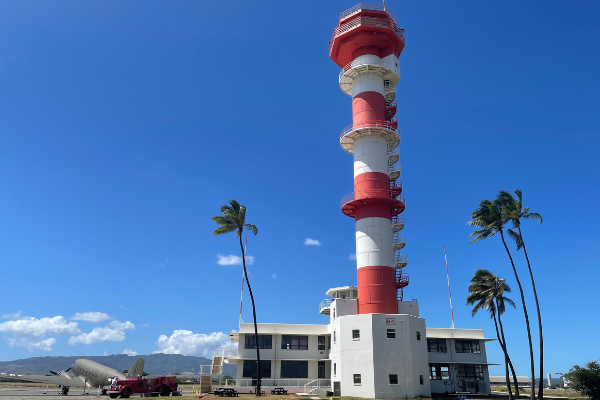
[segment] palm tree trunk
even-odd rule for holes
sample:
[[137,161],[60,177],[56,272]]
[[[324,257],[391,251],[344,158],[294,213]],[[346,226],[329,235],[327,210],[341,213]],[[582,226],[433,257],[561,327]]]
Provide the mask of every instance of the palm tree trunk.
[[509,400],[513,400],[513,397],[511,389],[510,377],[509,375],[508,356],[507,351],[504,343],[500,336],[500,333],[498,327],[498,323],[496,317],[496,312],[497,311],[493,310],[493,317],[495,325],[498,340],[504,353],[505,359],[505,366],[506,380],[508,391]]
[[[503,344],[506,355],[508,361],[507,363],[512,373],[515,387],[515,395],[518,400],[519,397],[519,390],[517,376],[514,369],[513,365],[508,354],[506,341],[504,333],[503,326],[501,320],[501,316],[499,312],[498,314],[498,321],[499,321],[501,337],[502,337],[501,345]],[[496,306],[497,304],[497,299],[496,301]]]
[[520,226],[520,223],[518,226],[519,234],[521,238],[522,244],[529,271],[531,281],[535,300],[538,320],[539,337],[540,349],[540,370],[539,374],[540,378],[538,393],[538,399],[542,400],[543,398],[543,343],[542,322],[539,304],[536,288],[532,271],[528,257]]
[[[534,356],[528,315],[525,300],[523,289],[519,279],[518,274],[508,247],[505,240],[503,230],[500,230],[501,237],[506,251],[510,259],[512,267],[520,292],[526,324],[530,353],[530,359],[531,373],[532,381],[535,382],[535,377]],[[535,400],[535,386],[536,385],[532,384],[531,393],[531,400]]]
[[242,255],[243,266],[245,278],[248,288],[249,293],[251,298],[253,314],[254,321],[255,341],[256,348],[257,354],[257,379],[256,396],[261,396],[261,364],[259,348],[259,340],[257,326],[257,320],[256,316],[255,303],[253,295],[249,281],[245,261],[245,256],[244,249],[242,241],[242,237],[240,234],[240,244]]

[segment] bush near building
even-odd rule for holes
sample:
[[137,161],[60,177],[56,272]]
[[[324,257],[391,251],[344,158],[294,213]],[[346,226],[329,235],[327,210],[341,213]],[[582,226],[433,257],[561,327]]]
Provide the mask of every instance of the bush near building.
[[573,366],[571,369],[564,377],[569,383],[569,387],[587,396],[592,399],[600,399],[600,365],[597,361],[587,362],[584,368],[577,365]]

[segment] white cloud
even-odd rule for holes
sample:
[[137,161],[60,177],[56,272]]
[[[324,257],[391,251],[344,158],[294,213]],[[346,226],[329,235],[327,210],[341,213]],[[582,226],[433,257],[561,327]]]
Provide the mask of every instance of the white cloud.
[[[47,335],[63,335],[76,334],[80,332],[77,322],[68,322],[63,316],[45,317],[39,319],[31,317],[22,317],[17,312],[19,319],[7,321],[0,324],[0,332],[11,334],[14,337],[5,339],[8,345],[12,347],[24,347],[31,351],[35,349],[50,351],[52,345],[56,343],[56,339],[52,338],[44,339]],[[13,316],[18,316],[14,313]]]
[[272,277],[274,279],[278,278],[277,277],[277,274],[273,274]]
[[2,315],[2,317],[0,317],[0,319],[20,319],[21,317],[21,311],[16,312],[18,313],[11,313]]
[[29,351],[37,350],[50,351],[52,350],[52,345],[56,344],[56,338],[51,338],[45,339],[38,342],[34,340],[33,341],[29,339],[20,337],[22,338],[7,338],[6,340],[7,344],[11,347],[23,347],[28,348]]
[[154,353],[177,354],[199,356],[204,356],[209,354],[216,348],[236,348],[235,344],[231,342],[228,334],[221,332],[215,332],[208,334],[195,334],[191,331],[187,330],[175,330],[171,336],[161,335],[156,344],[161,349]]
[[108,314],[100,312],[86,312],[82,313],[77,313],[73,315],[70,319],[72,320],[89,322],[96,323],[108,320],[112,319],[111,318]]
[[109,323],[109,327],[119,330],[131,330],[135,329],[135,325],[129,321],[123,322],[117,321],[119,320],[114,320]]
[[[227,255],[217,254],[217,264],[223,266],[238,265],[242,265],[242,257],[235,255]],[[248,255],[246,255],[246,264],[251,266],[254,262],[254,256]]]
[[356,254],[354,253],[350,253],[348,257],[349,260],[356,260]]
[[131,330],[136,328],[130,321],[122,322],[115,320],[116,321],[111,321],[107,327],[96,327],[89,333],[83,333],[79,335],[71,337],[68,341],[70,345],[74,346],[79,343],[88,345],[104,341],[124,341],[126,337],[125,330]]
[[315,246],[319,246],[323,244],[319,241],[320,240],[310,238],[306,238],[304,241],[304,243],[306,246],[310,246],[314,245]]
[[72,336],[69,340],[69,344],[73,346],[78,343],[87,344],[87,345],[104,341],[124,341],[126,337],[126,333],[121,330],[114,329],[107,327],[96,327],[89,333],[84,333],[76,336]]
[[122,354],[124,354],[130,356],[136,356],[139,354],[135,351],[127,348],[123,350]]

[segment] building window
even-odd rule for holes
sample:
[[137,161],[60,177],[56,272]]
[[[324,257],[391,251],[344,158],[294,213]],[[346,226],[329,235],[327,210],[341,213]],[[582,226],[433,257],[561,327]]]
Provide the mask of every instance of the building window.
[[333,319],[335,319],[336,318],[335,309],[334,307],[333,309]]
[[336,331],[334,331],[333,334],[333,341],[335,345],[336,342]]
[[[243,378],[252,378],[257,379],[257,364],[256,360],[244,360],[243,369]],[[261,378],[271,378],[271,360],[261,360],[262,369],[261,372]]]
[[480,344],[478,340],[457,340],[456,339],[455,344],[456,353],[475,353],[479,354],[481,352],[480,349]]
[[287,361],[281,360],[281,378],[308,378],[308,361]]
[[319,361],[318,364],[318,377],[319,379],[323,379],[326,377],[325,374],[325,361]]
[[428,344],[428,352],[434,352],[445,353],[447,352],[446,345],[446,339],[429,339],[427,340]]
[[396,338],[396,334],[395,329],[387,329],[387,338],[390,339],[394,339]]
[[331,337],[329,336],[327,336],[328,349],[331,349]]
[[[258,335],[258,341],[259,349],[272,349],[272,335]],[[244,349],[256,349],[256,344],[255,335],[245,334],[245,340]]]
[[353,375],[354,379],[354,384],[356,385],[360,385],[361,383],[361,374],[355,374]]
[[389,377],[389,384],[392,385],[398,385],[398,375],[396,374],[390,374]]
[[334,366],[334,370],[333,373],[335,377],[336,375],[336,371],[337,373],[336,369],[337,371],[336,364],[335,362],[334,364],[333,368]]
[[355,339],[360,339],[360,331],[358,330],[352,330],[352,338]]
[[419,342],[421,339],[421,334],[418,330],[416,333],[417,339]]
[[325,350],[326,348],[326,340],[325,336],[318,336],[318,350]]
[[460,364],[458,367],[458,375],[459,379],[468,379],[483,380],[483,369],[482,365]]
[[447,365],[439,364],[430,364],[429,369],[430,379],[433,380],[448,380],[449,378],[449,368]]
[[423,375],[419,375],[420,385],[424,385],[424,379]]
[[308,336],[302,336],[282,335],[282,344],[281,349],[291,349],[308,350]]

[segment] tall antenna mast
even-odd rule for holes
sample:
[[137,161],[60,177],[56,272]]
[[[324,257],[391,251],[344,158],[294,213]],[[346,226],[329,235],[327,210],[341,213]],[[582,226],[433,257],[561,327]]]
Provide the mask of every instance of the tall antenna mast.
[[386,10],[385,1],[386,0],[383,0],[383,6],[384,12]]
[[451,316],[452,322],[451,329],[454,329],[454,322],[453,311],[452,302],[450,285],[449,274],[447,259],[446,250],[445,245],[444,247],[444,252],[446,267],[447,277],[449,294],[450,304]]

